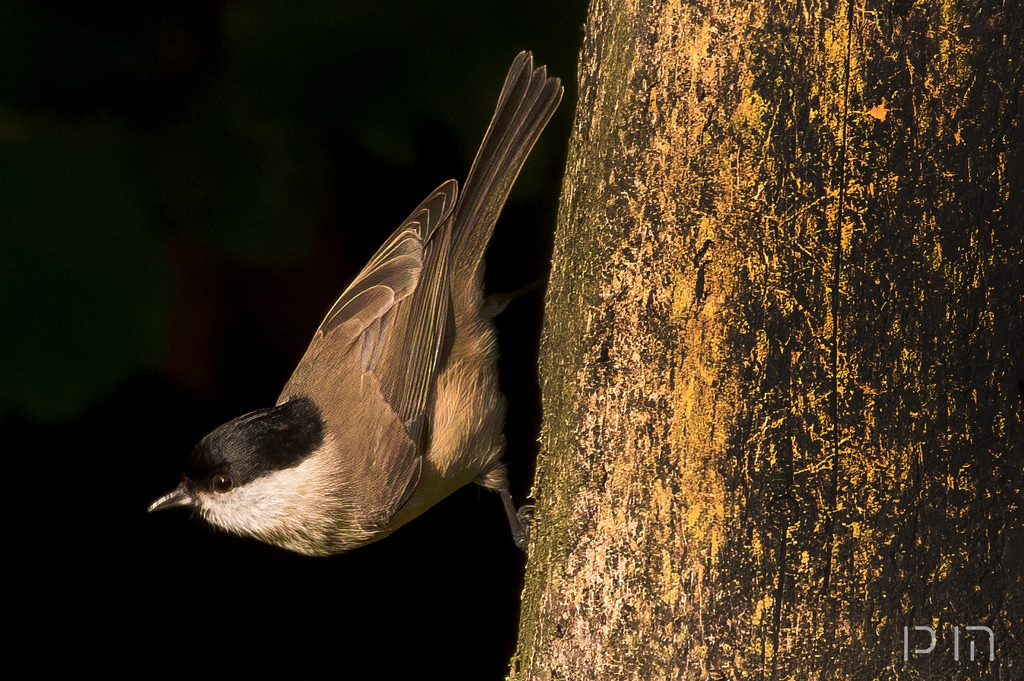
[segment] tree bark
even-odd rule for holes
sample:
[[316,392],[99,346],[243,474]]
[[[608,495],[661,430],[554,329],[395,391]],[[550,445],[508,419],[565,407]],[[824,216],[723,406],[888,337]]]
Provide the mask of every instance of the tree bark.
[[[579,69],[580,89],[549,283],[541,363],[544,422],[535,488],[537,508],[513,679],[1024,679],[1024,538],[1022,498],[1024,372],[1021,100],[1024,11],[1020,2],[696,2],[597,0],[591,4]],[[967,626],[991,628],[996,658],[989,660],[986,634]],[[927,654],[928,633],[914,626],[933,628],[938,644]]]

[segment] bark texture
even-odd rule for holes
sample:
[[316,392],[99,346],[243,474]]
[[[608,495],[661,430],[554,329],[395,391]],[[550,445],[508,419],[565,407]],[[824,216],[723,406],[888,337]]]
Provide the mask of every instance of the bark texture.
[[[591,5],[579,70],[580,91],[556,239],[541,360],[544,424],[535,491],[538,504],[513,679],[1024,679],[1023,383],[1024,379],[1021,96],[1024,11],[1020,2],[698,2],[597,0]],[[995,661],[989,661],[986,635],[965,627],[988,626],[995,635]],[[938,645],[927,655],[928,635],[914,626],[934,628]],[[909,627],[909,659],[904,661],[904,626]]]

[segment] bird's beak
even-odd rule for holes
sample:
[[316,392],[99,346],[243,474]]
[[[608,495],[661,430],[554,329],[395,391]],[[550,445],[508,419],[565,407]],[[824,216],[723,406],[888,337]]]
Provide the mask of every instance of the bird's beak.
[[194,506],[195,502],[190,493],[186,482],[184,480],[178,487],[153,502],[148,508],[149,512],[184,506]]

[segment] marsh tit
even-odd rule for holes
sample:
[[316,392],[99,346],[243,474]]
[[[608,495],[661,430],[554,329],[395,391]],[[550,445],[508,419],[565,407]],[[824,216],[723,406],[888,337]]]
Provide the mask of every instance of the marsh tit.
[[518,54],[505,81],[496,109],[461,192],[453,179],[443,184],[427,197],[395,231],[330,309],[275,405],[237,418],[209,433],[190,454],[180,486],[151,504],[149,511],[185,506],[194,508],[209,524],[307,555],[336,554],[381,539],[471,481],[501,495],[516,545],[524,546],[526,528],[512,501],[503,462],[505,399],[499,391],[495,331],[491,319],[504,305],[483,293],[483,257],[497,219],[523,163],[562,98],[560,79],[547,76],[545,67],[534,68],[530,52]]

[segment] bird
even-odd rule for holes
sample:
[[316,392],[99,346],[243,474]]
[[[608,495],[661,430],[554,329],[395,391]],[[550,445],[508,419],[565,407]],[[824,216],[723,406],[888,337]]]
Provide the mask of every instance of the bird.
[[428,195],[396,229],[330,308],[274,406],[237,417],[207,434],[188,455],[179,486],[150,504],[149,512],[185,506],[215,527],[310,556],[335,555],[382,539],[464,485],[472,483],[500,494],[516,546],[526,548],[530,507],[515,509],[503,461],[506,401],[498,386],[496,331],[492,321],[510,297],[484,295],[484,255],[496,222],[524,162],[560,102],[564,90],[558,77],[549,77],[545,66],[534,67],[531,52],[517,54],[506,78],[493,115],[462,189],[450,179]]

